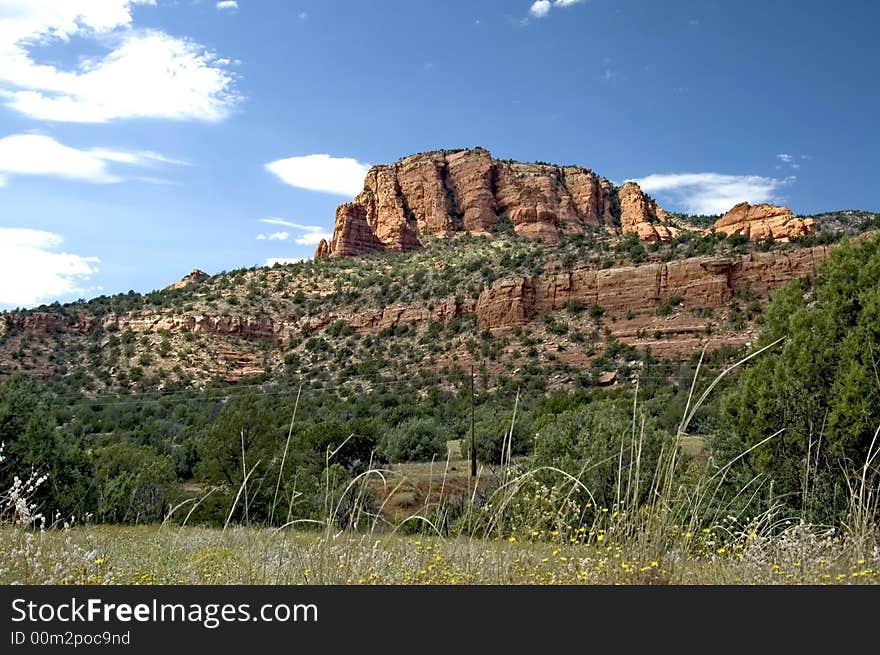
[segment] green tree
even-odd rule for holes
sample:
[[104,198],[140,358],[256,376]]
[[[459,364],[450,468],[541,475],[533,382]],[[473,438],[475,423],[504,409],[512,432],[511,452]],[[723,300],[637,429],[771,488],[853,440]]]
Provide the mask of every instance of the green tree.
[[[530,451],[534,434],[532,415],[520,403],[514,422],[513,409],[513,402],[488,401],[475,409],[475,429],[478,459],[489,464],[497,465],[501,463],[506,440],[514,427],[510,446],[512,455],[521,455]],[[462,442],[463,450],[469,447],[469,438]]]
[[60,513],[65,519],[73,515],[81,517],[94,510],[95,497],[90,463],[86,452],[79,440],[65,435],[58,427],[53,411],[55,404],[52,394],[37,382],[15,375],[0,386],[0,442],[5,443],[6,460],[0,466],[0,483],[3,489],[9,488],[15,476],[26,478],[32,471],[48,475],[47,482],[36,491],[36,498],[42,512],[48,517]]
[[96,450],[94,456],[95,478],[98,490],[97,518],[102,521],[117,523],[148,523],[162,520],[167,510],[170,492],[176,480],[173,464],[169,458],[157,454],[152,448],[119,442]]
[[[637,415],[635,433],[632,402],[628,399],[604,399],[584,404],[558,413],[547,413],[539,416],[535,423],[536,440],[533,465],[556,467],[576,477],[590,490],[596,503],[602,507],[612,507],[617,498],[618,482],[621,479],[621,494],[625,496],[629,488],[629,497],[643,500],[649,491],[663,440],[670,441],[672,437],[658,428],[652,416]],[[641,447],[637,472],[634,461],[640,442]]]
[[768,309],[759,345],[763,346],[783,337],[784,341],[774,354],[759,357],[727,399],[725,417],[730,432],[716,442],[716,449],[726,457],[782,432],[754,450],[744,462],[743,478],[759,472],[773,480],[774,497],[794,509],[804,510],[808,519],[815,521],[838,521],[847,509],[848,497],[845,474],[864,466],[873,435],[880,424],[880,240],[875,237],[851,246],[848,242],[835,249],[819,272],[814,289],[801,280],[776,293]]
[[433,418],[415,417],[401,423],[386,433],[381,442],[381,449],[384,455],[391,461],[397,462],[408,461],[428,461],[433,458],[445,459],[447,450],[445,432],[442,428]]

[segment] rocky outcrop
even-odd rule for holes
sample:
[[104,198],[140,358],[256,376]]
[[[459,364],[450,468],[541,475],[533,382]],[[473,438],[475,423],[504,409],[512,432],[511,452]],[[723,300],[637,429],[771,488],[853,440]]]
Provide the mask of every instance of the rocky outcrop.
[[127,330],[137,333],[156,332],[163,329],[172,332],[192,332],[198,334],[234,336],[252,339],[276,340],[282,335],[277,322],[269,316],[227,315],[212,316],[208,315],[190,315],[184,314],[170,315],[145,312],[133,312],[120,316],[111,314],[103,318],[102,327],[107,332],[123,332]]
[[175,290],[184,288],[197,283],[201,282],[209,277],[208,274],[198,269],[195,269],[180,280],[168,286],[165,290]]
[[[562,235],[575,233],[589,226],[617,226],[616,208],[623,205],[613,184],[586,168],[494,160],[488,151],[478,148],[473,150],[432,152],[411,156],[389,166],[375,166],[368,172],[363,190],[353,201],[337,208],[333,239],[326,249],[319,247],[320,256],[349,256],[374,250],[405,251],[420,248],[425,236],[446,237],[461,232],[484,233],[507,224],[519,235],[555,244]],[[643,195],[636,184],[625,185],[627,217],[633,231],[651,240],[667,240],[671,237],[664,211]],[[657,224],[652,230],[646,224]]]
[[648,242],[669,241],[680,231],[668,224],[668,217],[665,211],[652,199],[645,196],[638,184],[634,182],[626,182],[617,193],[620,205],[620,218],[621,228],[624,234],[636,234],[640,240]]
[[775,252],[758,252],[738,257],[699,257],[669,262],[600,270],[584,267],[574,267],[570,271],[531,278],[520,276],[498,280],[480,294],[475,310],[478,324],[481,328],[505,330],[524,325],[539,315],[564,308],[571,301],[578,301],[581,306],[599,305],[603,310],[617,314],[632,312],[652,312],[664,302],[675,296],[686,309],[725,307],[738,291],[746,290],[764,296],[795,278],[814,276],[818,265],[828,256],[828,248],[821,246],[807,249]]
[[13,330],[20,330],[25,332],[46,335],[54,333],[73,333],[85,335],[90,333],[95,325],[95,321],[91,316],[75,314],[67,314],[47,312],[15,312],[2,315],[4,333]]
[[715,223],[712,230],[724,233],[728,235],[739,234],[753,240],[766,239],[771,238],[778,241],[788,241],[793,238],[814,233],[816,229],[815,219],[795,217],[789,208],[767,204],[751,205],[745,201],[735,206]]
[[362,254],[374,250],[381,249],[385,246],[378,239],[368,224],[366,208],[356,203],[348,203],[340,206],[337,210],[334,231],[328,254],[333,254],[339,256],[346,256]]
[[325,239],[321,239],[319,242],[314,255],[314,259],[321,259],[329,256],[330,252],[330,245]]

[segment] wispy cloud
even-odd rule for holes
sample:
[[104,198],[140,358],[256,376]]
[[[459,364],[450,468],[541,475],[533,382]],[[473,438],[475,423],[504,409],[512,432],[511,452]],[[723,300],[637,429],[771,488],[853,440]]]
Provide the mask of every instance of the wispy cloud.
[[[0,2],[0,99],[7,107],[33,118],[49,121],[101,123],[118,119],[135,118],[218,121],[226,117],[240,98],[234,88],[235,77],[214,53],[190,39],[175,37],[156,29],[136,29],[132,12],[135,5],[156,5],[156,0],[106,0],[87,2],[80,0],[31,0],[17,3],[4,0]],[[68,42],[73,38],[80,38],[106,49],[106,53],[82,59],[75,66],[66,68],[36,62],[30,53],[35,47]]]
[[151,176],[135,176],[130,179],[148,184],[160,186],[177,186],[178,182],[164,178],[155,177]]
[[109,184],[121,182],[124,178],[110,170],[110,163],[134,166],[147,166],[168,163],[183,165],[187,163],[150,151],[131,151],[102,148],[79,149],[65,145],[46,135],[32,134],[17,134],[0,138],[0,176],[5,179],[10,176],[23,175],[57,177],[98,184]]
[[537,0],[531,4],[529,11],[530,15],[536,18],[544,18],[549,14],[552,8],[556,7],[563,8],[582,3],[585,0]]
[[787,153],[781,153],[776,155],[776,159],[780,162],[775,168],[780,169],[787,167],[794,169],[799,169],[801,164],[797,162],[795,156]]
[[88,257],[57,251],[64,240],[61,236],[51,232],[26,228],[5,228],[0,228],[0,306],[11,307],[21,306],[28,307],[44,302],[64,298],[85,291],[79,286],[97,272],[100,261],[97,257]]
[[692,214],[715,214],[724,213],[739,202],[764,203],[776,201],[778,191],[786,185],[795,181],[794,176],[782,179],[751,175],[729,175],[714,173],[686,173],[684,174],[654,174],[635,180],[646,193],[662,195],[661,199],[671,208],[677,208]]
[[324,153],[275,160],[264,165],[266,169],[288,185],[309,190],[324,192],[350,197],[358,194],[363,188],[364,180],[370,166],[351,158],[335,158]]
[[216,3],[216,8],[221,11],[226,10],[231,10],[238,9],[238,2],[235,0],[223,0]]
[[277,225],[309,231],[313,231],[323,229],[317,226],[304,224],[288,221],[288,220],[276,217],[267,217],[258,220],[260,222],[272,225]]
[[191,166],[190,162],[169,157],[153,151],[135,151],[113,150],[99,148],[93,148],[88,151],[96,156],[109,161],[133,165],[144,165],[165,164],[181,166]]

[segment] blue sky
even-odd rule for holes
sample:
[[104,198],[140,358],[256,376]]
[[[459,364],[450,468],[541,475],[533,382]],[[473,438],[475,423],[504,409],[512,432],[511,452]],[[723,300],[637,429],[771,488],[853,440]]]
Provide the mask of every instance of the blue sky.
[[335,207],[355,194],[368,164],[390,162],[417,151],[482,145],[499,157],[584,165],[617,182],[635,178],[669,210],[716,213],[741,200],[785,203],[801,214],[847,208],[880,209],[876,186],[880,56],[874,33],[880,21],[880,5],[871,1],[497,0],[236,0],[0,0],[0,309],[164,286],[196,267],[211,272],[311,256],[317,240],[331,231]]

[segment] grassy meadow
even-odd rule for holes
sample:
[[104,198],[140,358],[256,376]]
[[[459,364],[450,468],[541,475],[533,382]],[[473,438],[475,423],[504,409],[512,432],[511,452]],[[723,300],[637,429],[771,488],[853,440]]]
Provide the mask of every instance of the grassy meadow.
[[122,584],[426,584],[875,584],[880,583],[880,553],[876,548],[867,552],[830,532],[793,524],[776,537],[732,533],[721,528],[692,535],[682,534],[677,546],[662,552],[593,535],[586,543],[536,536],[534,540],[446,538],[409,536],[297,533],[251,528],[218,529],[147,526],[96,526],[24,535],[8,528],[0,531],[0,546],[5,554],[0,573],[1,583]]

